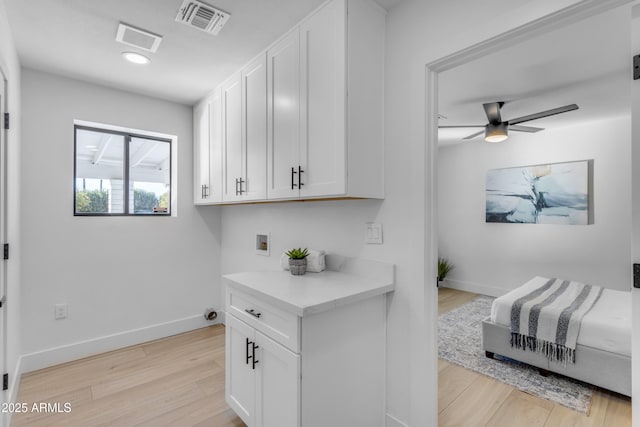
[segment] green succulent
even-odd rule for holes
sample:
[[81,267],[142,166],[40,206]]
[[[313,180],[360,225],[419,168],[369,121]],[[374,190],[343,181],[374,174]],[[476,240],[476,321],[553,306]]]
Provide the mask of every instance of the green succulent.
[[448,274],[448,273],[454,269],[454,265],[451,263],[445,258],[438,258],[438,278],[437,276],[438,281],[442,281]]
[[306,258],[309,254],[307,248],[303,249],[299,248],[295,248],[285,252],[287,256],[291,259],[302,259]]

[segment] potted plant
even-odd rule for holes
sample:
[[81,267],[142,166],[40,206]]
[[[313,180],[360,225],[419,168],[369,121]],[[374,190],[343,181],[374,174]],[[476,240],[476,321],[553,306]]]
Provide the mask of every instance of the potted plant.
[[446,258],[440,257],[438,259],[438,271],[437,276],[438,284],[443,281],[448,274],[448,273],[454,269],[454,265],[447,260]]
[[307,263],[308,249],[295,248],[285,252],[289,259],[289,265],[290,271],[292,275],[304,275],[306,272]]

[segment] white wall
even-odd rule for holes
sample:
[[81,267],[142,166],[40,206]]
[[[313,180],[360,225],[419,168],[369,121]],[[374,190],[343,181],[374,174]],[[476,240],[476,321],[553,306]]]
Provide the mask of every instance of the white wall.
[[[631,169],[631,118],[627,117],[603,120],[528,135],[514,135],[504,144],[464,143],[439,149],[438,199],[439,253],[457,266],[448,278],[451,285],[466,290],[500,295],[522,284],[536,275],[569,279],[620,290],[629,290],[630,285]],[[590,225],[498,224],[485,222],[485,179],[487,170],[508,167],[582,160],[593,159],[593,204],[594,223]]]
[[[0,2],[0,66],[8,81],[8,87],[6,95],[9,103],[8,108],[12,122],[8,134],[7,144],[8,186],[7,190],[8,206],[7,218],[8,224],[8,239],[11,249],[11,256],[9,261],[5,261],[7,270],[7,306],[1,310],[6,312],[7,340],[7,348],[0,351],[6,351],[5,355],[10,381],[7,400],[16,398],[17,386],[19,381],[21,345],[20,340],[21,335],[20,324],[21,315],[20,280],[20,225],[21,221],[19,208],[20,182],[20,155],[21,149],[20,122],[21,118],[20,109],[21,96],[20,89],[21,70],[6,15],[6,10],[4,0]],[[4,412],[0,416],[5,417]]]
[[[94,352],[142,341],[204,325],[203,313],[206,306],[221,307],[219,287],[219,247],[220,225],[218,208],[200,209],[193,206],[192,112],[190,107],[94,85],[23,68],[23,123],[21,172],[22,250],[22,343],[26,371]],[[73,217],[73,160],[74,150],[73,119],[89,121],[175,135],[178,139],[177,169],[178,217]],[[54,320],[55,303],[68,303],[69,317],[64,320]]]

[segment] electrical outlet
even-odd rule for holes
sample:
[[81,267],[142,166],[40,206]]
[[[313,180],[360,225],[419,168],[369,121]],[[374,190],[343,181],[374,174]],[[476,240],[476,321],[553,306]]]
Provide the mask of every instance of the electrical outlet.
[[57,304],[55,305],[54,314],[55,319],[63,319],[67,318],[68,314],[68,306],[65,302],[64,304]]

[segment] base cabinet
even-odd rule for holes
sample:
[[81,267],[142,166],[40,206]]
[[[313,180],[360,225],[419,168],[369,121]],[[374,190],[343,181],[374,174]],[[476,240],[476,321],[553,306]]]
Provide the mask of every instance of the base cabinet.
[[300,369],[300,357],[230,314],[227,320],[226,344],[227,348],[227,369],[226,373],[227,401],[229,405],[248,426],[267,427],[299,427]]
[[248,427],[311,427],[344,426],[383,427],[385,422],[385,359],[386,297],[381,295],[307,316],[292,316],[253,295],[248,295],[237,289],[228,289],[226,299],[226,401]]

